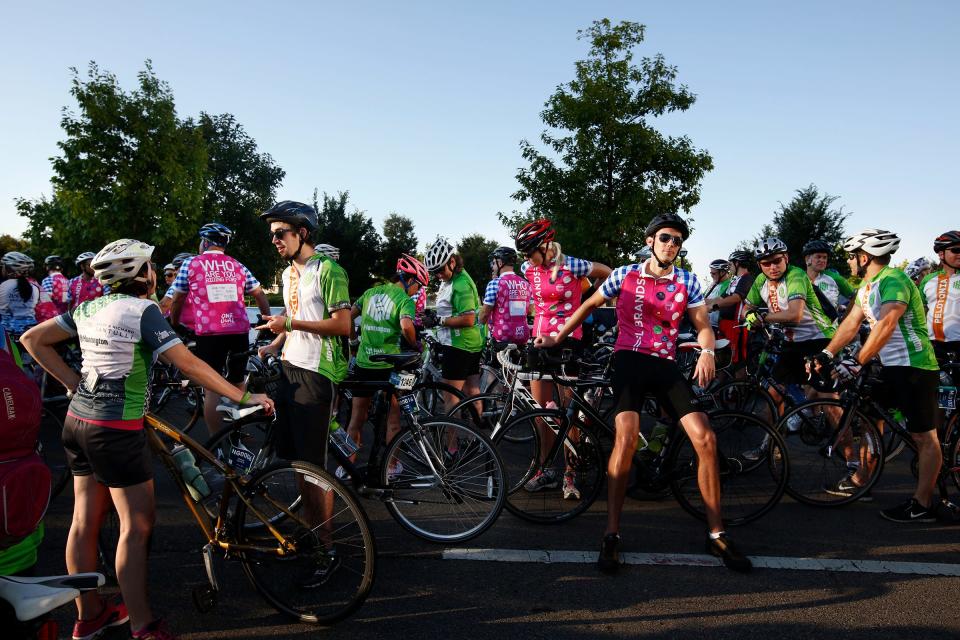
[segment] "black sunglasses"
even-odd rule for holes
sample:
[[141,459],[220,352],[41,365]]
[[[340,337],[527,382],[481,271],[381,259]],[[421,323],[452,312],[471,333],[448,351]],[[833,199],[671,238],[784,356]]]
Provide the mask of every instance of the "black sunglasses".
[[949,252],[955,255],[960,254],[960,246],[956,246],[954,247],[950,247],[945,250]]
[[278,240],[282,239],[285,234],[295,232],[294,228],[280,228],[269,232],[269,238],[272,240]]
[[671,242],[675,246],[679,247],[683,245],[683,240],[682,236],[676,236],[666,233],[662,233],[657,236],[657,239],[662,243],[666,243]]

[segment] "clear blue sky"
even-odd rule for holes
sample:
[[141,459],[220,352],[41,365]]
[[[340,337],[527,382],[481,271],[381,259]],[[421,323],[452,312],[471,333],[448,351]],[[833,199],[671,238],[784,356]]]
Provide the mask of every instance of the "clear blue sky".
[[441,233],[456,239],[473,231],[508,242],[495,212],[513,209],[521,138],[536,140],[542,128],[538,113],[556,86],[573,78],[573,63],[587,52],[575,32],[601,17],[647,24],[647,38],[638,55],[663,54],[699,99],[690,111],[660,119],[662,131],[685,134],[712,154],[717,168],[705,179],[690,250],[697,270],[753,234],[795,190],[813,182],[851,212],[848,231],[873,226],[894,229],[905,238],[899,258],[930,254],[933,236],[960,225],[957,214],[958,84],[960,2],[939,2],[483,2],[266,3],[262,2],[49,2],[7,3],[1,13],[7,28],[0,42],[0,73],[5,91],[0,106],[0,233],[23,233],[25,222],[14,214],[13,199],[50,194],[50,156],[56,155],[61,107],[70,105],[68,68],[94,60],[131,89],[146,57],[172,87],[180,116],[230,112],[287,173],[279,197],[308,200],[314,187],[330,192],[350,190],[352,203],[379,221],[392,210],[413,218],[421,242]]

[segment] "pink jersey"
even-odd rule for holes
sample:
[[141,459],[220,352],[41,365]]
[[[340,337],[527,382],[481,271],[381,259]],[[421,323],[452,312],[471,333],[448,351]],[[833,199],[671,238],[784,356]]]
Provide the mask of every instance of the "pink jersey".
[[250,325],[244,304],[244,297],[246,276],[244,266],[233,258],[219,252],[207,252],[190,259],[188,266],[189,292],[186,297],[191,300],[195,333],[199,336],[248,333]]
[[104,288],[96,278],[86,279],[83,275],[79,275],[70,280],[68,284],[68,297],[71,309],[75,309],[80,303],[100,297],[104,294]]
[[497,341],[521,344],[530,338],[530,329],[527,323],[527,312],[530,302],[530,283],[515,273],[509,271],[489,282],[482,304],[494,307],[489,319],[492,337]]
[[53,272],[48,277],[43,280],[42,288],[50,294],[51,300],[57,310],[58,314],[66,313],[69,309],[69,296],[68,292],[69,282],[67,278],[60,272]]
[[703,305],[704,299],[696,276],[685,270],[676,268],[662,277],[655,277],[646,272],[645,264],[632,264],[616,268],[599,289],[606,299],[617,298],[618,337],[615,346],[615,351],[628,350],[673,360],[676,350],[676,341],[682,316],[688,308]]
[[[535,308],[535,315],[533,331],[535,336],[547,335],[556,336],[565,323],[580,306],[582,292],[580,278],[589,274],[592,269],[592,263],[582,259],[565,256],[563,266],[559,269],[555,280],[553,276],[553,266],[536,266],[526,262],[521,267],[521,271],[531,287],[531,293]],[[577,339],[582,338],[582,329],[578,326],[570,336]]]

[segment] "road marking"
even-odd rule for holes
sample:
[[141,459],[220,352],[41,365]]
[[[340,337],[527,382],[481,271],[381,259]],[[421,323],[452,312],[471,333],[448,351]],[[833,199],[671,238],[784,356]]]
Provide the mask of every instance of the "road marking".
[[[790,570],[945,576],[960,576],[960,564],[816,558],[751,556],[753,567]],[[517,563],[559,563],[592,564],[597,561],[597,552],[569,550],[543,550],[459,548],[443,550],[443,560],[508,562]],[[723,563],[713,556],[693,554],[620,553],[624,564],[643,565],[716,567]]]

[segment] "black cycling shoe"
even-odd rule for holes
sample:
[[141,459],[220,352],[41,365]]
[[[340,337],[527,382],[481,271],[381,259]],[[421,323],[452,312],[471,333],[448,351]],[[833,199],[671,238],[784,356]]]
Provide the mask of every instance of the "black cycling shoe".
[[719,557],[727,568],[737,572],[746,573],[751,571],[752,567],[752,563],[748,557],[739,552],[735,546],[726,534],[722,534],[719,538],[714,539],[708,535],[706,545],[707,552],[716,557]]
[[618,572],[621,564],[619,553],[621,539],[619,533],[612,533],[604,536],[601,546],[601,548],[597,563],[597,567],[601,572],[609,574],[614,574]]

